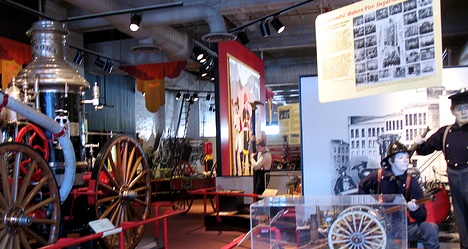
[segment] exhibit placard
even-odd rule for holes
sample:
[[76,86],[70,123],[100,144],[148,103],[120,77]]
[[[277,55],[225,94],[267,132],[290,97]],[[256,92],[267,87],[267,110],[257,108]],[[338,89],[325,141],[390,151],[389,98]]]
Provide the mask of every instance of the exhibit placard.
[[318,82],[320,103],[354,98],[392,92],[440,85],[442,80],[442,54],[440,0],[365,0],[320,15],[316,20]]

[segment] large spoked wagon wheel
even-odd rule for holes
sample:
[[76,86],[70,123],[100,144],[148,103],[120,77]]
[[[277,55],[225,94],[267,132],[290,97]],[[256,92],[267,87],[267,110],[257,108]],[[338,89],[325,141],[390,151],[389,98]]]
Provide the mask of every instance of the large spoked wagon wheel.
[[1,181],[0,192],[0,248],[9,248],[13,249],[26,248],[36,248],[54,244],[58,238],[60,223],[60,206],[61,204],[58,187],[54,176],[48,164],[40,154],[32,148],[26,145],[17,143],[5,143],[0,145],[0,177]]
[[170,194],[171,202],[186,211],[180,214],[186,214],[190,209],[192,205],[194,200],[194,196],[188,193],[192,188],[192,177],[194,170],[190,163],[186,161],[180,161],[173,169],[171,173],[170,182]]
[[[151,206],[151,184],[149,167],[143,150],[138,141],[128,136],[123,135],[119,135],[106,142],[101,150],[97,155],[93,170],[92,177],[96,182],[95,187],[95,207],[96,217],[99,219],[108,218],[117,228],[122,223],[128,221],[141,221],[149,217]],[[141,238],[147,225],[143,225],[136,228],[126,230],[124,235],[125,243],[124,248],[134,248]],[[102,239],[108,248],[119,248],[120,244],[119,239],[121,237],[118,234],[109,236]]]
[[368,248],[380,248],[385,249],[387,240],[384,226],[381,223],[376,217],[369,213],[364,211],[351,211],[338,216],[331,226],[328,235],[328,243],[330,249],[339,248],[344,248],[342,249],[351,248],[361,249]]

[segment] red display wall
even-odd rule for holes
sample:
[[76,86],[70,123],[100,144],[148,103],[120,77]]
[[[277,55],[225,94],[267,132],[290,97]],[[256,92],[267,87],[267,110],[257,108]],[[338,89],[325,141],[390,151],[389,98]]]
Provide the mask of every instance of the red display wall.
[[[220,123],[219,132],[220,141],[221,153],[221,158],[218,158],[218,164],[222,169],[221,173],[223,176],[227,176],[231,175],[232,161],[231,136],[231,132],[230,128],[232,123],[231,110],[230,86],[229,77],[229,71],[228,56],[234,57],[234,58],[259,73],[260,77],[260,101],[265,104],[266,98],[264,68],[264,62],[258,57],[238,42],[236,41],[232,41],[230,42],[220,42],[218,45],[219,80],[219,99]],[[263,128],[265,125],[265,108],[259,108],[259,119],[261,123],[255,125]],[[258,138],[262,134],[257,134]]]

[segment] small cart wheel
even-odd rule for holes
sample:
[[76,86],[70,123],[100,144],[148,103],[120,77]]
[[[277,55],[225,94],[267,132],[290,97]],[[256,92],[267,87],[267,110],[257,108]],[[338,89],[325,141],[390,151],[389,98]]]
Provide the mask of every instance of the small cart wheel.
[[54,244],[58,238],[60,222],[60,215],[61,203],[58,186],[54,176],[48,164],[42,156],[35,150],[27,145],[16,143],[2,143],[0,147],[0,219],[1,223],[0,228],[0,247],[16,249],[25,248],[36,248]]
[[[120,135],[112,138],[105,143],[102,149],[97,155],[92,175],[92,179],[96,181],[94,192],[95,212],[98,219],[108,218],[116,227],[120,226],[123,222],[132,221],[142,221],[149,217],[151,206],[151,185],[150,172],[144,152],[139,142],[130,136]],[[138,243],[144,232],[146,224],[138,227],[126,230],[124,233],[124,248],[134,248]],[[120,244],[120,234],[106,236],[103,240],[108,248],[119,248]]]
[[170,182],[170,193],[171,203],[175,204],[178,207],[185,210],[181,215],[188,213],[192,205],[194,200],[194,196],[188,193],[192,188],[192,176],[194,172],[193,167],[186,161],[180,161],[173,169],[171,173]]
[[387,239],[385,229],[381,222],[373,215],[364,211],[350,211],[337,217],[331,226],[328,235],[329,249],[342,248],[344,249],[349,248],[365,249],[363,248],[386,248]]

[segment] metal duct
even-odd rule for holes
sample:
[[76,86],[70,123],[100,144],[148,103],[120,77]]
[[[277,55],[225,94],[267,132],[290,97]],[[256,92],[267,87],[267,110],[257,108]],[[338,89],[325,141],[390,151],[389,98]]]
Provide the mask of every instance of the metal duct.
[[187,7],[180,7],[168,8],[164,10],[158,10],[152,15],[146,15],[145,13],[141,25],[150,27],[158,25],[170,25],[178,23],[184,23],[198,21],[204,21],[210,26],[210,33],[203,35],[202,39],[208,42],[213,42],[230,41],[236,39],[236,36],[227,32],[226,26],[223,17],[214,8],[207,6],[191,6]]
[[[177,7],[149,12],[145,12],[142,16],[142,20],[140,24],[140,29],[136,32],[129,31],[129,26],[130,14],[128,14],[128,18],[122,18],[123,15],[102,17],[117,29],[122,32],[136,39],[142,40],[152,37],[155,46],[166,52],[169,58],[173,61],[189,59],[191,54],[192,46],[191,40],[187,34],[180,32],[167,25],[191,21],[204,20],[210,25],[211,33],[204,36],[206,40],[212,42],[232,40],[236,38],[231,34],[227,33],[224,20],[220,14],[214,9],[209,7],[192,6],[188,7]],[[88,12],[93,13],[109,12],[129,8],[111,0],[90,1],[74,0],[65,0],[69,3]]]

